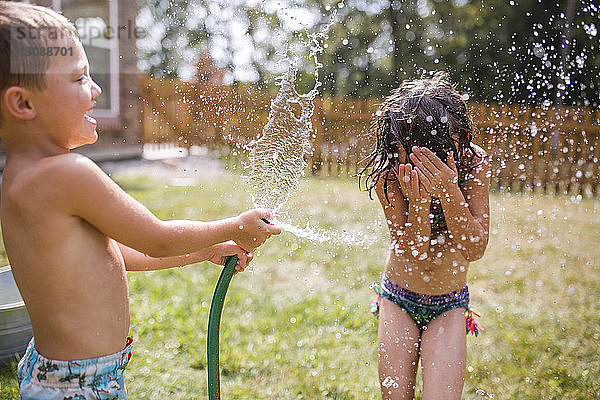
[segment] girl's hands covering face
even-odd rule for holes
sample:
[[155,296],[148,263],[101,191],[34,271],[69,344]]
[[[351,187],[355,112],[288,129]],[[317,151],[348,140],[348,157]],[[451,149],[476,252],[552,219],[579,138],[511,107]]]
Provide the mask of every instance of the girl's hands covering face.
[[446,196],[450,189],[454,186],[458,187],[458,173],[453,156],[453,152],[448,152],[447,165],[429,149],[422,147],[420,148],[416,146],[412,148],[412,152],[409,157],[415,165],[419,179],[429,194],[433,197],[440,199]]
[[421,182],[417,172],[410,164],[400,164],[396,170],[396,174],[401,190],[405,197],[409,200],[409,204],[418,204],[420,203],[426,206],[431,202],[431,196]]

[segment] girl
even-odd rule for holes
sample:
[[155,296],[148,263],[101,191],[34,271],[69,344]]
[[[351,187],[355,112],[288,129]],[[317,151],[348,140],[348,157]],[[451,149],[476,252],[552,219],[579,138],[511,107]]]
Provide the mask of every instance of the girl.
[[383,103],[371,128],[377,138],[377,144],[361,174],[370,195],[373,188],[383,208],[390,232],[391,244],[376,306],[380,311],[378,330],[378,365],[383,399],[411,399],[414,395],[417,366],[420,357],[423,373],[423,399],[460,399],[464,382],[466,353],[465,315],[467,319],[467,330],[478,335],[478,327],[469,308],[469,294],[466,281],[469,262],[481,259],[488,244],[490,167],[488,157],[482,149],[471,143],[472,127],[465,102],[451,83],[446,73],[437,72],[426,78],[403,82]]

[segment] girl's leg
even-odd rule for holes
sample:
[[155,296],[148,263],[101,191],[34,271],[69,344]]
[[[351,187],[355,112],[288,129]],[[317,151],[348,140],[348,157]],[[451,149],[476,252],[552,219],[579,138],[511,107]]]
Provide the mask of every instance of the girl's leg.
[[419,341],[420,331],[412,319],[405,310],[386,299],[382,299],[379,317],[378,336],[378,367],[383,400],[400,400],[413,398],[419,354]]
[[422,334],[421,351],[421,360],[423,371],[423,400],[444,399],[460,399],[464,383],[466,356],[465,308],[457,308],[442,314],[430,322]]

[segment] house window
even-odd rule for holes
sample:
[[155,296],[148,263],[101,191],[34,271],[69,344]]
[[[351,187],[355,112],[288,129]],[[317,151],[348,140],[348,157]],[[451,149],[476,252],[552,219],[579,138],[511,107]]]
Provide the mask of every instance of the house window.
[[96,99],[97,103],[94,114],[100,117],[116,117],[119,113],[119,70],[118,37],[117,33],[118,25],[118,0],[53,0],[53,9],[61,12],[75,24],[90,64],[90,74],[92,78],[102,89],[102,94]]

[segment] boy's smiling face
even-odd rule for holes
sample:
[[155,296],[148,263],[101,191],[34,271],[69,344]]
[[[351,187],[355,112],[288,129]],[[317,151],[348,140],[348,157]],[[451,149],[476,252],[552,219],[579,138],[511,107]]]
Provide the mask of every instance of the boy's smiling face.
[[72,149],[87,144],[93,143],[97,140],[96,121],[89,115],[96,103],[95,99],[101,94],[101,88],[89,77],[89,64],[83,47],[78,40],[69,40],[64,46],[72,49],[72,56],[69,50],[65,56],[59,55],[51,57],[50,65],[45,75],[46,88],[33,92],[33,103],[36,113],[35,119],[45,136],[56,144],[66,149]]

